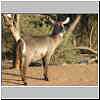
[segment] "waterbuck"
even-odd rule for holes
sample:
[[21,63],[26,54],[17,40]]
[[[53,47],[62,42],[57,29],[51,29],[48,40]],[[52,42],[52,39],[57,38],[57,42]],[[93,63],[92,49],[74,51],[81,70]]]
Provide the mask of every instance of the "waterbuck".
[[49,16],[48,18],[48,22],[49,20],[53,25],[53,30],[51,35],[49,36],[39,36],[41,37],[37,36],[28,38],[30,39],[26,38],[22,38],[18,32],[19,31],[15,30],[17,27],[13,25],[15,24],[10,21],[9,20],[11,18],[9,14],[9,16],[5,16],[7,22],[8,19],[8,23],[9,23],[11,32],[15,38],[17,43],[16,54],[16,67],[19,67],[20,68],[20,72],[22,80],[24,83],[24,85],[28,85],[27,84],[25,76],[26,72],[26,67],[30,65],[29,64],[33,61],[36,61],[42,59],[43,65],[43,72],[44,80],[48,81],[48,66],[50,59],[53,54],[55,50],[62,41],[63,39],[64,28],[64,24],[67,24],[69,21],[69,17],[67,17],[65,21],[60,20],[56,21],[52,20]]

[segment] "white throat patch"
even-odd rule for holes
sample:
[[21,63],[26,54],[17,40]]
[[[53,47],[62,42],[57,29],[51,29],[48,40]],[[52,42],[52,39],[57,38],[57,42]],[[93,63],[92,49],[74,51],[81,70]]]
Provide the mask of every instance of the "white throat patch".
[[61,36],[59,37],[63,37],[63,33],[58,34]]

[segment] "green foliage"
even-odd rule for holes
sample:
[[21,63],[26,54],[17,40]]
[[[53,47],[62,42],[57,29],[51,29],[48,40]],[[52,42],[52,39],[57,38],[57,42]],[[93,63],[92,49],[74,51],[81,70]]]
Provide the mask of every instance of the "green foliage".
[[11,33],[6,32],[3,34],[2,45],[2,52],[3,56],[2,54],[3,60],[5,58],[12,59],[13,57],[13,53],[15,50],[15,45],[16,47],[15,42],[15,41],[11,34]]
[[49,31],[51,26],[47,24],[46,20],[44,20],[39,16],[33,16],[30,14],[22,14],[20,17],[20,28],[21,26],[20,30],[22,34],[23,32],[23,35],[31,35],[35,36],[33,35],[38,36],[43,35],[47,35]]
[[59,64],[68,63],[69,64],[74,63],[75,64],[80,62],[80,51],[75,49],[73,43],[73,34],[71,33],[65,33],[64,39],[61,44],[56,50],[51,60],[51,63]]

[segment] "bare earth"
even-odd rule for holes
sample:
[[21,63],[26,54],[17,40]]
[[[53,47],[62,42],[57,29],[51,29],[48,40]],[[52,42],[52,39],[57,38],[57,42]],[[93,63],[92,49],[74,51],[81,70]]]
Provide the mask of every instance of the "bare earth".
[[[82,85],[87,86],[85,85],[90,86],[97,86],[98,82],[98,65],[96,64],[69,64],[61,66],[59,65],[60,66],[56,65],[58,66],[53,65],[49,65],[48,72],[49,81],[46,81],[42,80],[43,76],[42,69],[43,71],[42,67],[28,67],[27,70],[26,78],[27,80],[28,86],[69,86],[73,85],[78,86]],[[5,86],[17,86],[21,85],[22,87],[23,83],[21,80],[20,75],[20,74],[19,70],[15,68],[16,69],[3,69],[2,72],[2,85]]]

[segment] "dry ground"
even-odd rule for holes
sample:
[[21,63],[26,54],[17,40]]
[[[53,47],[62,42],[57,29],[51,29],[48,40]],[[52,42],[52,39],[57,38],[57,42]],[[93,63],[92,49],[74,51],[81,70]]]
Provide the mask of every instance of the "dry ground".
[[[69,64],[61,66],[59,65],[60,66],[56,65],[58,66],[53,65],[49,65],[48,72],[49,81],[48,82],[43,80],[41,80],[43,76],[42,73],[42,67],[38,66],[39,67],[34,66],[36,67],[28,67],[27,70],[26,78],[27,80],[28,86],[33,86],[31,85],[35,86],[33,85],[40,86],[38,85],[43,86],[63,86],[76,85],[80,86],[78,85],[83,85],[87,86],[86,85],[90,86],[93,85],[93,86],[98,84],[97,79],[98,81],[98,65],[96,64],[88,64],[90,65],[82,64]],[[23,82],[21,80],[19,70],[18,71],[15,67],[15,69],[2,69],[2,85],[9,86],[7,85],[12,86],[16,86],[23,85]]]

